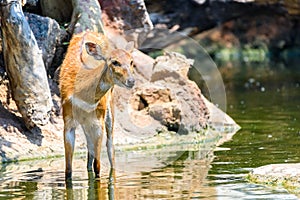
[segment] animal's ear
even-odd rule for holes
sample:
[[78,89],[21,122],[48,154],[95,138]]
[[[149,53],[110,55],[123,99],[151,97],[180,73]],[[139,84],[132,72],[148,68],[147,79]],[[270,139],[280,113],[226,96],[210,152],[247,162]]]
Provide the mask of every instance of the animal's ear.
[[134,43],[135,42],[131,41],[127,43],[125,47],[125,50],[129,52],[132,52],[134,48]]
[[104,60],[105,58],[102,54],[101,48],[98,44],[90,42],[86,42],[85,45],[87,53],[92,56],[97,60]]

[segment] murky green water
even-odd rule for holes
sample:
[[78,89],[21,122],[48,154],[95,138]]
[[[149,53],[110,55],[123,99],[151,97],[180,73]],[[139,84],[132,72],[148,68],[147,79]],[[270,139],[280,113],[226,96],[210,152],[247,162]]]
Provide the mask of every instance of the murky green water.
[[243,66],[238,68],[226,67],[220,68],[224,75],[227,89],[228,112],[243,128],[234,136],[232,141],[226,143],[213,152],[208,148],[201,147],[186,151],[179,148],[166,151],[144,152],[135,151],[129,153],[117,152],[118,169],[113,185],[109,180],[109,170],[105,163],[101,172],[102,176],[101,180],[96,180],[85,171],[85,156],[76,156],[73,182],[66,184],[64,180],[64,163],[63,158],[39,161],[32,161],[3,165],[0,171],[0,199],[134,199],[251,199],[298,199],[296,195],[287,193],[285,189],[269,188],[264,186],[248,183],[244,176],[253,168],[270,163],[291,163],[300,162],[300,75],[299,71],[268,67]]

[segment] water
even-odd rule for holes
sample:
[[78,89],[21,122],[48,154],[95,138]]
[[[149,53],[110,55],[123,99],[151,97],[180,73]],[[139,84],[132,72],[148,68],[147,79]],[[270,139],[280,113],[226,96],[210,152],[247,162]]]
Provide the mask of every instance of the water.
[[243,128],[235,135],[231,141],[225,143],[214,151],[209,147],[200,146],[191,148],[186,151],[184,147],[163,150],[123,152],[117,152],[117,160],[119,167],[115,175],[115,181],[111,183],[108,166],[104,163],[101,173],[101,179],[97,180],[85,171],[85,155],[76,156],[72,183],[64,183],[64,158],[59,158],[37,161],[31,161],[2,165],[0,172],[0,199],[135,199],[281,199],[298,199],[297,195],[289,194],[285,189],[265,186],[250,183],[244,178],[252,168],[273,163],[291,163],[300,162],[300,153],[299,149],[300,139],[300,73],[296,69],[274,68],[268,66],[258,67],[246,65],[238,68],[226,67],[221,68],[226,84],[228,107],[228,112]]
[[[209,173],[208,179],[218,180],[222,175],[226,174],[230,177],[234,177],[234,175],[247,173],[253,168],[274,163],[295,163],[300,162],[300,153],[298,148],[300,141],[300,88],[299,83],[300,81],[299,70],[294,69],[278,68],[273,69],[268,66],[261,66],[257,67],[253,66],[245,66],[240,69],[232,69],[234,81],[226,85],[231,88],[227,91],[228,104],[228,113],[240,124],[243,129],[236,134],[231,142],[225,143],[222,147],[228,150],[214,152],[215,158],[212,164],[212,168]],[[245,183],[243,178],[235,178],[235,184],[227,186],[219,184],[221,188],[233,190],[240,194],[235,194],[245,199],[297,199],[297,197],[292,195],[286,195],[284,190],[280,190],[273,188],[267,188],[251,184],[246,184],[242,186]]]

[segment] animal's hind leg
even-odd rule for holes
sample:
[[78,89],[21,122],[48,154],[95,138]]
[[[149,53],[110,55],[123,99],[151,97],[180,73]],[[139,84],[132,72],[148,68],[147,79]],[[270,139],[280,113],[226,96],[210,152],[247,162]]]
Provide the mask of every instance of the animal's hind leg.
[[87,156],[87,169],[88,171],[92,171],[93,167],[94,157],[93,153],[90,153],[90,151],[88,151]]
[[90,127],[87,125],[82,125],[82,128],[86,137],[87,147],[88,152],[87,155],[87,169],[88,171],[92,171],[93,169],[93,165],[95,156],[94,149],[94,142],[90,135],[91,133]]
[[114,125],[113,110],[112,106],[109,102],[108,105],[105,117],[105,127],[107,135],[107,141],[106,143],[108,156],[111,168],[114,169],[115,165],[115,154],[113,142],[113,127]]
[[86,136],[88,152],[87,159],[87,167],[88,171],[92,171],[93,168],[96,176],[97,177],[99,177],[100,173],[100,156],[102,140],[102,133],[101,133],[99,125],[95,124],[89,124],[87,125],[83,125],[82,127]]
[[96,177],[100,177],[100,155],[101,151],[102,137],[102,133],[101,136],[99,136],[95,142],[94,150],[95,152],[94,165],[94,169],[95,175]]

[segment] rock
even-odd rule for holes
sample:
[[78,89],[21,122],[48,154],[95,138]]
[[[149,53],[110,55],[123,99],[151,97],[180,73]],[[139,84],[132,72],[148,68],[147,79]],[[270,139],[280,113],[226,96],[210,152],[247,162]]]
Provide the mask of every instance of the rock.
[[127,90],[123,88],[115,87],[115,105],[117,105],[115,112],[115,122],[115,140],[116,144],[139,143],[153,137],[158,134],[171,131],[177,133],[177,135],[183,135],[194,132],[198,133],[208,128],[210,128],[224,134],[222,137],[226,137],[223,141],[230,139],[235,132],[240,128],[228,115],[219,109],[205,98],[196,84],[188,79],[187,74],[193,61],[177,53],[170,53],[166,52],[165,55],[157,57],[154,61],[152,68],[147,62],[145,58],[144,63],[152,69],[147,72],[151,73],[149,80],[145,79],[143,74],[138,73],[140,66],[144,66],[142,60],[136,63],[136,72],[135,77],[137,81],[135,87],[131,90]]
[[156,131],[160,130],[164,130],[177,131],[180,125],[181,117],[180,113],[181,111],[178,104],[175,99],[171,96],[170,89],[164,87],[153,85],[149,86],[148,84],[145,84],[136,88],[136,92],[134,93],[130,103],[134,111],[140,112],[150,116],[152,119],[156,120],[166,127],[158,127]]
[[144,0],[127,1],[119,0],[112,1],[108,0],[99,0],[99,2],[103,11],[103,13],[102,17],[104,22],[107,27],[111,27],[119,31],[123,32],[123,30],[130,30],[140,28],[152,29],[153,25],[148,14],[144,1]]
[[189,59],[188,60],[185,56],[178,53],[172,52],[166,52],[165,56],[158,57],[153,67],[153,71],[150,82],[154,82],[171,78],[176,83],[181,85],[184,84],[184,80],[188,79],[187,75],[190,67],[193,63],[193,60]]
[[61,45],[62,38],[66,36],[66,32],[61,29],[58,23],[54,20],[48,17],[44,17],[33,14],[27,13],[25,13],[26,18],[35,37],[37,41],[39,47],[42,51],[43,57],[42,55],[46,70],[48,70],[51,66],[54,56],[55,56],[56,48],[60,43]]
[[179,103],[181,108],[182,114],[181,119],[182,123],[181,127],[184,132],[196,131],[196,132],[206,127],[209,117],[209,113],[207,108],[204,103],[203,98],[200,90],[196,84],[188,79],[187,75],[193,61],[180,54],[176,53],[166,53],[165,56],[158,57],[155,64],[153,68],[153,73],[151,78],[151,82],[161,85],[170,89],[174,99]]
[[181,110],[179,107],[178,103],[172,102],[167,102],[169,103],[155,104],[149,107],[149,115],[154,119],[160,121],[162,125],[166,126],[168,131],[178,131],[181,123],[180,124],[181,118]]
[[98,0],[101,6],[102,12],[102,17],[103,23],[105,27],[105,30],[109,30],[110,33],[115,32],[122,35],[129,41],[134,41],[137,48],[144,39],[148,31],[153,29],[153,25],[148,13],[145,5],[144,0],[125,1],[121,0],[117,0],[113,1],[109,0]]
[[226,136],[228,140],[234,135],[229,135],[232,133],[236,133],[241,127],[237,124],[235,122],[232,118],[205,98],[204,96],[203,98],[204,102],[208,110],[209,114],[209,118],[208,122],[209,126],[215,130],[216,130],[223,133],[227,133]]
[[272,164],[264,166],[259,167],[254,169],[249,173],[248,178],[250,181],[255,183],[283,187],[290,191],[291,192],[300,194],[300,163],[294,163],[292,164]]
[[[141,110],[146,108],[150,106],[149,105],[166,103],[172,101],[171,92],[170,94],[170,89],[164,87],[156,86],[152,86],[142,85],[142,87],[140,88],[138,87],[136,88],[137,92],[136,91],[134,95],[136,95],[137,102],[133,101],[132,103],[133,107],[133,109],[137,110]],[[138,105],[137,103],[138,101]]]
[[204,103],[200,90],[193,81],[188,80],[187,73],[192,61],[187,59],[183,56],[175,53],[169,53],[156,59],[153,67],[153,71],[150,82],[137,73],[135,77],[139,80],[133,90],[127,91],[120,88],[116,88],[115,105],[120,105],[116,112],[116,120],[120,123],[116,126],[121,126],[117,129],[127,134],[138,133],[135,137],[146,138],[153,137],[157,132],[172,131],[182,134],[186,134],[193,131],[197,132],[202,130],[207,126],[209,115],[208,110]]
[[133,54],[134,64],[139,67],[137,67],[136,70],[138,73],[140,75],[145,79],[149,81],[152,75],[152,69],[155,61],[154,60],[154,59],[147,55],[139,51],[134,51]]

